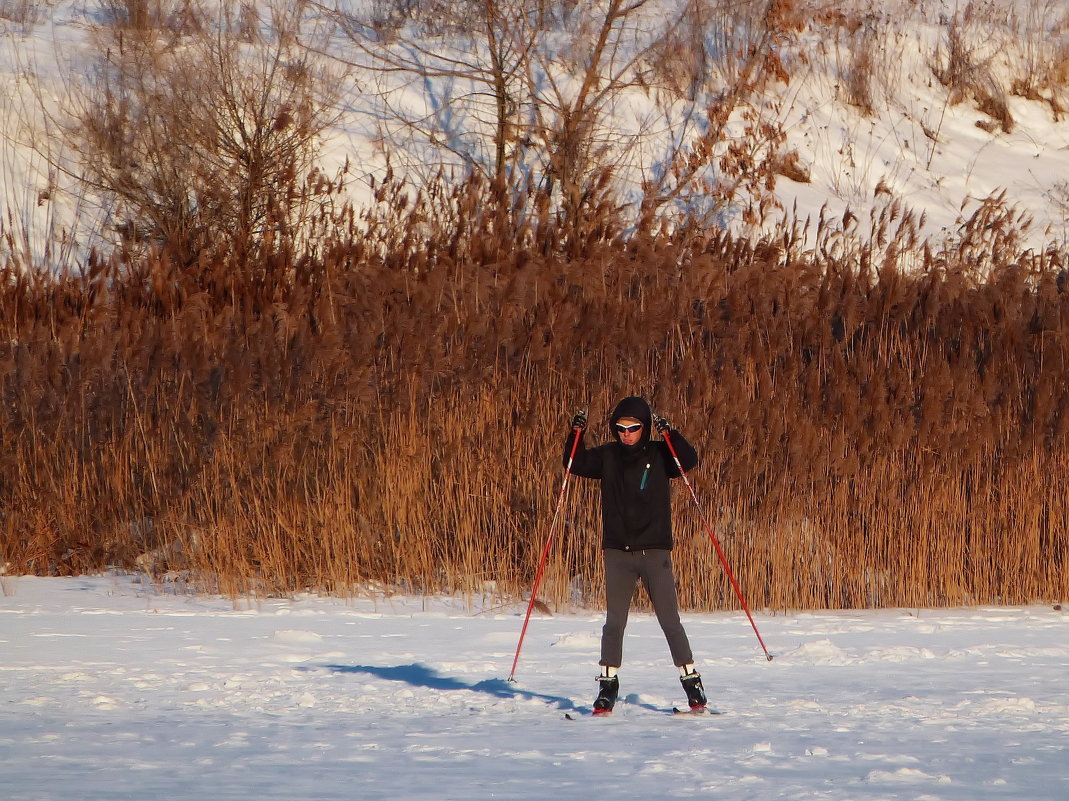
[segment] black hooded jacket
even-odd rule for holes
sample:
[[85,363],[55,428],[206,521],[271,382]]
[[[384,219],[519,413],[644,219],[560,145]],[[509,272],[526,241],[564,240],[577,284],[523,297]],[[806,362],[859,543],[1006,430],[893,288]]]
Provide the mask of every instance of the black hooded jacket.
[[[602,547],[628,551],[652,549],[670,550],[673,546],[669,480],[681,475],[666,442],[651,439],[652,417],[650,407],[643,398],[631,396],[620,401],[609,420],[613,441],[590,449],[585,448],[582,432],[570,471],[577,476],[601,480],[603,536]],[[672,429],[668,434],[685,472],[698,465],[698,458],[694,449],[679,432]],[[628,417],[643,422],[642,438],[633,446],[623,445],[615,428],[616,421]],[[576,435],[570,431],[565,444],[563,464],[567,467]]]

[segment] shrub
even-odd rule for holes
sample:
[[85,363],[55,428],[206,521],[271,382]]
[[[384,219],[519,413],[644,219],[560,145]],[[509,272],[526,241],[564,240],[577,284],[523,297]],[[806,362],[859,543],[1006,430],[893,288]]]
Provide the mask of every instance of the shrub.
[[269,265],[270,255],[301,239],[321,207],[339,187],[318,173],[316,162],[318,141],[333,118],[327,84],[310,51],[298,43],[297,33],[303,23],[303,4],[276,6],[263,38],[249,43],[250,20],[231,17],[225,5],[218,20],[186,6],[196,24],[163,32],[134,26],[134,30],[103,28],[98,31],[99,69],[78,98],[70,139],[93,186],[114,210],[115,227],[130,246],[163,246],[191,270],[206,247],[224,247]]
[[994,69],[997,51],[989,31],[993,26],[986,6],[970,2],[964,10],[955,14],[948,24],[945,40],[936,55],[933,71],[938,80],[947,88],[951,105],[972,99],[982,112],[997,122],[1004,132],[1011,133],[1014,123],[1008,104],[1005,90]]

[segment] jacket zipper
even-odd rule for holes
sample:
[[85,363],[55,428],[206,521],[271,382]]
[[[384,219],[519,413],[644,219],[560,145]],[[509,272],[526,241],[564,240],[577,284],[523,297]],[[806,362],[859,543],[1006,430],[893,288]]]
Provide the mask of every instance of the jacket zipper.
[[648,473],[649,473],[650,465],[651,464],[647,463],[641,479],[640,486],[640,491],[646,488]]

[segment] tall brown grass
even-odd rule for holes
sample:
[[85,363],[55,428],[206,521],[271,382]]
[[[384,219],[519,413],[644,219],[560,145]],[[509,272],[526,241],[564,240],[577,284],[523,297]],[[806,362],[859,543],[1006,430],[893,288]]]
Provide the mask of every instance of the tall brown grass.
[[[686,434],[703,458],[692,480],[752,606],[764,608],[1013,603],[1066,597],[1069,446],[1069,299],[1064,252],[1021,253],[1013,234],[1017,219],[995,199],[963,227],[959,241],[938,248],[920,241],[913,219],[891,210],[867,239],[824,228],[808,244],[791,225],[758,244],[710,231],[630,232],[608,206],[561,231],[552,215],[516,220],[475,183],[405,203],[387,190],[376,212],[337,221],[315,248],[254,269],[223,254],[188,269],[160,253],[135,259],[94,258],[79,275],[28,274],[9,265],[0,277],[0,557],[8,572],[71,575],[116,566],[237,596],[319,591],[347,594],[378,586],[394,591],[521,595],[529,588],[561,483],[560,453],[572,410],[590,404],[592,443],[602,438],[608,411],[623,394],[642,393]],[[598,602],[600,591],[596,487],[576,479],[559,521],[543,596],[556,606]],[[683,605],[698,610],[736,604],[686,493],[675,504],[679,583]]]

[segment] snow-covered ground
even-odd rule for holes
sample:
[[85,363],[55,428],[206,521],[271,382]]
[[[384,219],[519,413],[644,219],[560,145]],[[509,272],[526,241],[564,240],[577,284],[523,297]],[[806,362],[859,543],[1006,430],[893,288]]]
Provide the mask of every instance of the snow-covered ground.
[[655,621],[645,614],[632,617],[622,673],[622,701],[612,718],[564,720],[564,712],[587,709],[595,691],[599,612],[532,619],[513,685],[507,682],[524,609],[461,599],[270,599],[251,603],[167,593],[131,577],[4,578],[0,604],[0,796],[7,801],[117,801],[121,799],[377,799],[439,801],[582,799],[880,799],[1062,801],[1069,792],[1069,619],[1050,606],[759,614],[756,622],[776,659],[767,663],[743,614],[685,615],[717,716],[676,717],[666,712],[684,699]]

